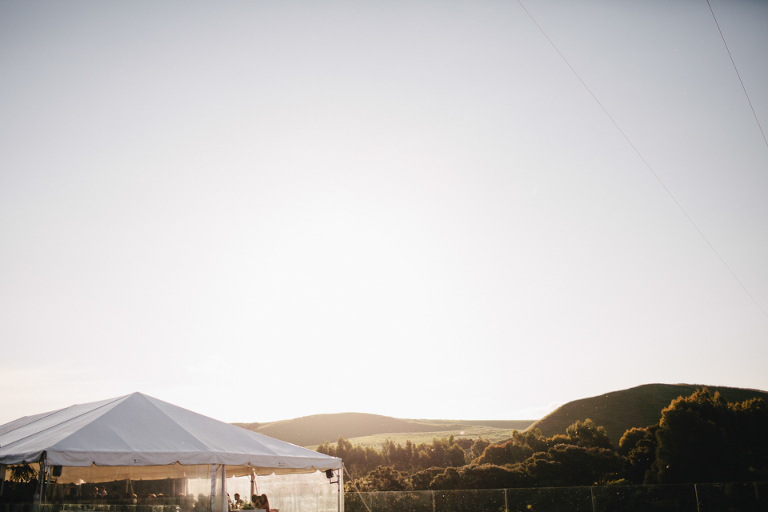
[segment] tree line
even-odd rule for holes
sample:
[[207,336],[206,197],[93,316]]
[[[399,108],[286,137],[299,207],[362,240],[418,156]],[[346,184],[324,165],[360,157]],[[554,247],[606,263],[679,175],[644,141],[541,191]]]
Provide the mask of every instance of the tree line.
[[354,444],[340,436],[335,445],[327,442],[316,448],[319,452],[342,458],[348,474],[345,486],[346,490],[375,491],[433,490],[579,486],[615,484],[655,484],[762,481],[768,480],[768,407],[763,399],[757,398],[739,403],[729,403],[721,395],[702,388],[687,397],[679,397],[662,410],[658,424],[642,428],[633,428],[626,431],[615,448],[604,428],[587,419],[573,423],[564,433],[545,438],[538,429],[514,432],[511,438],[501,443],[492,443],[486,439],[456,439],[452,436],[418,444],[407,441],[404,445],[387,440],[379,450]]

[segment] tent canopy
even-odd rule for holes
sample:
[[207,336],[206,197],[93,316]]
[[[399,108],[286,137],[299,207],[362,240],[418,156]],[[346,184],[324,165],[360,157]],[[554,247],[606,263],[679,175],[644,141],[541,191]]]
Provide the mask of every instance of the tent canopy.
[[122,397],[69,407],[55,411],[22,418],[0,426],[0,464],[19,464],[25,462],[39,462],[44,455],[46,465],[75,466],[149,466],[178,464],[187,465],[220,464],[266,469],[279,473],[299,473],[341,468],[341,460],[207,417],[140,393],[134,393]]

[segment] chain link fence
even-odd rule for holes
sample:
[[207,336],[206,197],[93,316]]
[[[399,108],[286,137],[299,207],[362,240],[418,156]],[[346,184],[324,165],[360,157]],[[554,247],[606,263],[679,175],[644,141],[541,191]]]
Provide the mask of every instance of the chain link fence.
[[[668,485],[616,485],[612,486],[434,491],[345,492],[343,510],[347,512],[655,512],[659,511],[690,512],[768,512],[768,482],[741,483]],[[35,510],[31,503],[0,503],[0,512],[180,512],[179,507],[152,507],[137,505],[99,505],[48,503]],[[326,495],[314,494],[302,494],[296,500],[283,502],[279,512],[337,512],[340,504]]]
[[768,512],[768,482],[755,483],[742,483],[669,485],[628,485],[579,487],[436,491],[399,491],[358,493],[352,492],[345,493],[345,512],[638,512],[661,511],[690,512]]

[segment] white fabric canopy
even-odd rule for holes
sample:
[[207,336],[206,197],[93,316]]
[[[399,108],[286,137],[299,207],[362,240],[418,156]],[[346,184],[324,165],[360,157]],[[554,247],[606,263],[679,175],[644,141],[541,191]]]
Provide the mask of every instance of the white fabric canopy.
[[0,464],[15,464],[40,461],[44,453],[47,466],[132,466],[224,464],[234,466],[248,466],[259,469],[258,473],[299,473],[341,468],[341,460],[210,418],[139,393],[134,393],[121,397],[87,404],[77,405],[51,412],[22,418],[0,426]]

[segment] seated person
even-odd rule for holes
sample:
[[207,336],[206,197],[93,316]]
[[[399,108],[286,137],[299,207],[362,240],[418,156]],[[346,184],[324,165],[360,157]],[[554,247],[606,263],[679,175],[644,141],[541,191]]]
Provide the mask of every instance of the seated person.
[[245,501],[241,499],[239,493],[235,493],[234,496],[233,508],[236,509],[242,509],[243,505],[247,504],[246,503]]
[[268,500],[266,494],[258,495],[254,494],[252,497],[252,503],[255,509],[261,509],[269,511],[270,509]]
[[210,507],[210,500],[208,496],[202,493],[199,493],[197,499],[193,506],[194,512],[207,512]]

